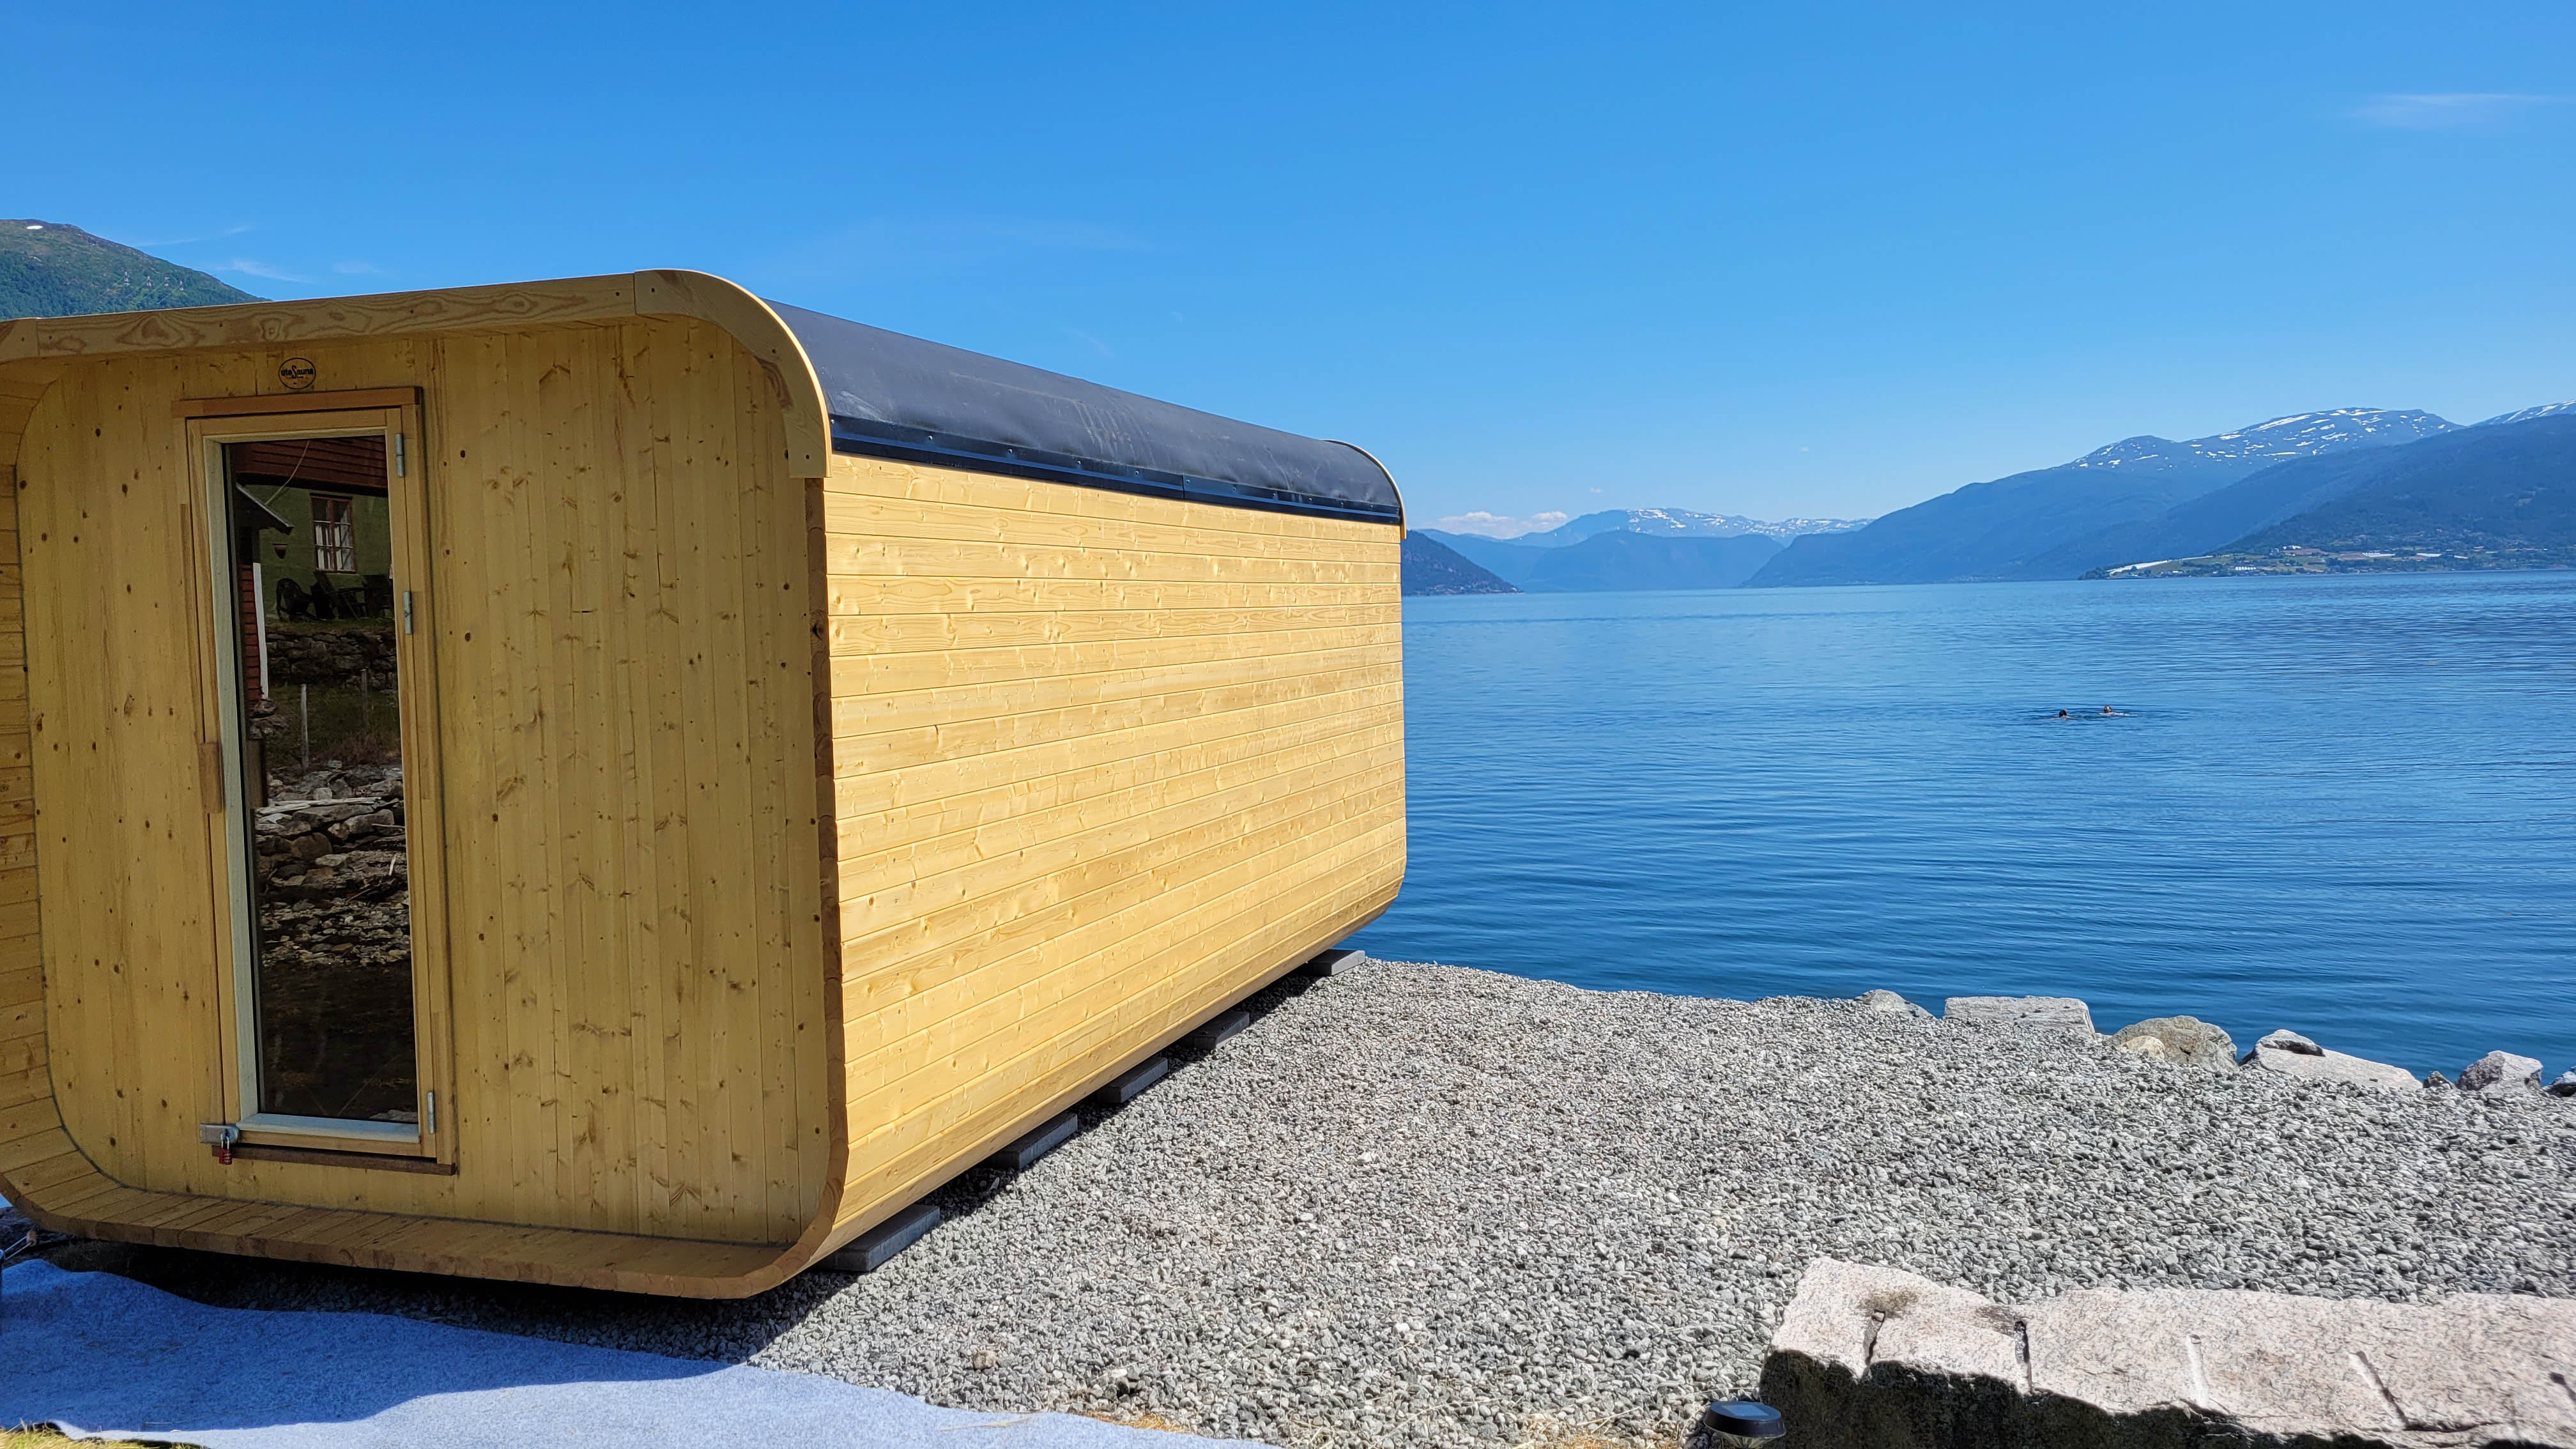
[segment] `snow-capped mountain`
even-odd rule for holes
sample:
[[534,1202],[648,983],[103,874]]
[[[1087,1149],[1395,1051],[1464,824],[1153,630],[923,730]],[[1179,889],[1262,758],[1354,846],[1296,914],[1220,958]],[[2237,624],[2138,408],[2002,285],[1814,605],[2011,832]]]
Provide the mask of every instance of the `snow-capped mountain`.
[[[1865,530],[1797,539],[1753,578],[1754,585],[1935,582],[1958,580],[2076,577],[2097,561],[2088,552],[2098,542],[2115,562],[2165,555],[2132,552],[2131,528],[2264,471],[2316,466],[2333,457],[2419,444],[2460,429],[2423,411],[2346,408],[2288,416],[2206,437],[2177,441],[2150,436],[2128,438],[2065,464],[1969,485],[1879,518]],[[2087,555],[2070,563],[2059,554],[2068,547]]]
[[1549,532],[1520,536],[1513,543],[1546,547],[1566,547],[1602,533],[1627,532],[1651,536],[1723,537],[1755,535],[1784,540],[1806,534],[1840,532],[1861,527],[1867,520],[1818,519],[1806,518],[1772,521],[1732,515],[1714,515],[1679,509],[1610,509],[1583,515]]
[[2576,400],[2571,400],[2521,409],[2484,420],[2475,426],[2496,426],[2522,422],[2576,410]]
[[[2216,462],[2273,461],[2324,454],[2349,448],[2389,446],[2416,441],[2457,429],[2455,424],[2424,411],[2348,408],[2284,416],[2233,431],[2179,442],[2149,435],[2134,437],[2103,447],[2066,465],[2075,468],[2164,469]],[[2528,410],[2496,422],[2538,414]]]

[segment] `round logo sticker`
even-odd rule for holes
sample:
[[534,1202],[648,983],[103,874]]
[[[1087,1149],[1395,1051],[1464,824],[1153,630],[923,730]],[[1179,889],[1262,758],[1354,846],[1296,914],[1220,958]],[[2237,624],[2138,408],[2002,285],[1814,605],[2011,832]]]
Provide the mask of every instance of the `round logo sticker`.
[[311,360],[301,357],[290,357],[280,365],[279,374],[282,383],[288,390],[303,391],[312,388],[319,372]]

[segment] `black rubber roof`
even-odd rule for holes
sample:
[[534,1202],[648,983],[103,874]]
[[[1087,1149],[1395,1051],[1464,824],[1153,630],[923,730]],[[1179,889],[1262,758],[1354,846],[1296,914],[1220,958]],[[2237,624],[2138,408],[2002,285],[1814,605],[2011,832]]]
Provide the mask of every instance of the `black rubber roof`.
[[773,302],[815,366],[829,413],[834,450],[1224,505],[1402,524],[1402,504],[1390,475],[1368,454],[1353,445],[1314,439],[1248,424],[1042,370]]

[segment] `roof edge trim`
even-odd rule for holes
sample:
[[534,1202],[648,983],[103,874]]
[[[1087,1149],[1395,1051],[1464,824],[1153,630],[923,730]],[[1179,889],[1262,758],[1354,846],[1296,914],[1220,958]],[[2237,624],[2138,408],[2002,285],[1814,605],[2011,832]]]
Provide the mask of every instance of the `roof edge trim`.
[[1108,462],[959,435],[834,415],[831,419],[833,452],[876,457],[1181,501],[1402,527],[1402,507],[1389,508],[1322,497],[1294,490],[1264,487]]
[[1396,523],[1409,532],[1409,522],[1400,486],[1384,463],[1373,453],[1361,445],[1341,439],[1324,439],[1324,441],[1351,449],[1367,459],[1386,478],[1389,488],[1395,499]]
[[822,388],[812,361],[791,327],[763,300],[735,282],[709,273],[678,268],[633,273],[634,309],[640,315],[682,316],[703,320],[724,330],[751,353],[779,385],[787,412],[790,472],[798,478],[822,478],[832,447]]

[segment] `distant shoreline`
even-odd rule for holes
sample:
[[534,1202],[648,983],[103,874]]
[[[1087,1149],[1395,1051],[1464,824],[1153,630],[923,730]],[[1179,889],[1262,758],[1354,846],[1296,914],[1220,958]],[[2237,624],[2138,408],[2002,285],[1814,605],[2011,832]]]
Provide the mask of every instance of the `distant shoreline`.
[[2561,571],[2576,567],[2576,551],[2516,550],[2506,554],[2480,550],[2428,550],[2409,547],[2400,549],[2289,550],[2259,554],[2222,554],[2149,561],[2095,569],[2080,576],[2081,580],[2125,580],[2159,578],[2338,575],[2357,574]]
[[1917,581],[1880,580],[1827,583],[1693,588],[1687,587],[1486,591],[1430,589],[1407,592],[1405,598],[1456,598],[1479,597],[1564,600],[1629,596],[1772,595],[1868,588],[1986,587],[2004,585],[2048,586],[2138,578],[2347,577],[2440,574],[2543,574],[2576,571],[2576,559],[2543,563],[2450,564],[2385,567],[2345,564],[2321,568],[2234,569],[2218,568],[2137,574],[2125,570],[2163,565],[2206,564],[2210,559],[2182,559],[2122,567],[2121,573],[2099,568],[2078,578],[2018,579],[1982,578]]

